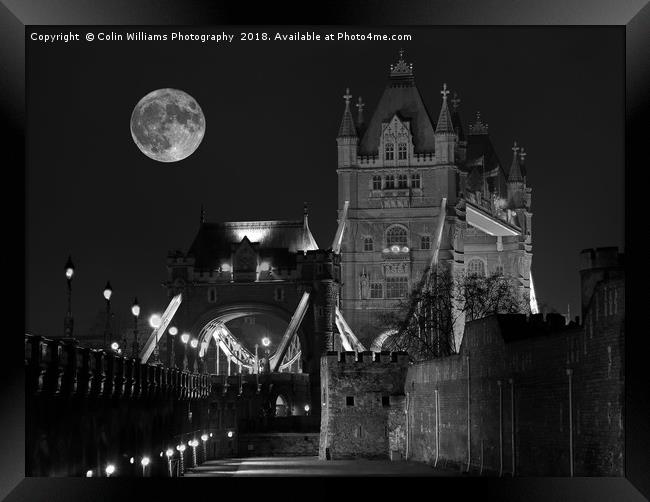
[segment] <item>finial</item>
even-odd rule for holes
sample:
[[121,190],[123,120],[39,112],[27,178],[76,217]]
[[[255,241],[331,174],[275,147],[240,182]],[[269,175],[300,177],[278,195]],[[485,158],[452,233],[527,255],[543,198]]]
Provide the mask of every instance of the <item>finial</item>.
[[515,153],[515,155],[520,148],[517,146],[517,142],[515,139],[512,149]]
[[305,201],[303,204],[303,213],[306,218],[308,215],[308,203]]
[[399,50],[399,61],[404,61],[404,50],[405,49],[401,48]]
[[412,63],[406,63],[404,58],[405,54],[405,50],[402,48],[400,48],[399,53],[399,57],[397,63],[390,65],[391,75],[394,76],[413,76],[413,67]]
[[346,108],[349,108],[349,104],[352,97],[352,96],[350,93],[350,89],[348,88],[346,88],[346,93],[343,97],[345,100],[346,104]]
[[525,157],[527,154],[524,149],[524,147],[521,147],[520,154],[519,153],[522,162],[524,162],[525,161]]
[[455,92],[453,93],[453,97],[451,100],[452,106],[455,112],[457,110],[459,106],[461,101],[459,97],[458,96],[457,92]]
[[357,104],[355,106],[357,107],[358,111],[358,122],[359,124],[363,123],[363,109],[365,105],[365,104],[362,100],[361,95],[360,97],[359,95]]
[[443,97],[443,101],[444,99],[446,102],[447,96],[449,93],[449,91],[447,89],[447,84],[445,83],[443,83],[443,89],[444,90],[440,91]]

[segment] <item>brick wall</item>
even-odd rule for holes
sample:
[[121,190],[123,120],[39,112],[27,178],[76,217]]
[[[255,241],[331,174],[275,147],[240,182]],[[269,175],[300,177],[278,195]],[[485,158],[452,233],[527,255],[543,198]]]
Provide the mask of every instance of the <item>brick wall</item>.
[[319,447],[319,433],[263,433],[261,434],[242,434],[239,439],[239,456],[314,456],[318,455]]
[[403,353],[382,353],[362,352],[357,355],[353,352],[330,352],[321,358],[321,426],[319,455],[320,459],[365,458],[388,458],[390,449],[401,450],[400,436],[404,434],[403,415],[403,395],[404,381],[408,364],[408,356]]
[[623,475],[624,324],[624,276],[613,272],[595,286],[582,327],[574,323],[564,327],[549,315],[544,323],[539,316],[493,316],[467,324],[459,355],[410,366],[406,380],[408,435],[408,459],[456,467],[474,472],[539,476],[617,476]]

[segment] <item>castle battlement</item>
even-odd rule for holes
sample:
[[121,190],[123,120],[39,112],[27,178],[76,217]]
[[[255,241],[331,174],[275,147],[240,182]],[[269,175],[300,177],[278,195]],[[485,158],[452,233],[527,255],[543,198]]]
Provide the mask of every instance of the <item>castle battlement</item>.
[[581,251],[580,256],[579,270],[581,271],[600,268],[617,268],[622,266],[623,255],[618,252],[618,248],[614,246],[610,247],[603,247],[586,249]]

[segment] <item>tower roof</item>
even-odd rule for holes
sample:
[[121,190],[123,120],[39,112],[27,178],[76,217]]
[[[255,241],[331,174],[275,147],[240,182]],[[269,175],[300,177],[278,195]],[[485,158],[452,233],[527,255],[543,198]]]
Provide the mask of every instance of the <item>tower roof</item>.
[[519,160],[519,149],[516,140],[512,148],[513,152],[513,160],[509,171],[508,178],[508,182],[523,182],[523,177],[521,171]]
[[347,88],[346,93],[343,97],[345,100],[345,108],[338,134],[338,137],[357,137],[357,134],[353,118],[350,109],[350,101],[352,97],[349,88]]
[[447,89],[447,85],[445,82],[443,85],[443,89],[441,92],[443,99],[441,108],[438,120],[436,124],[436,128],[435,130],[436,134],[447,133],[453,133],[454,129],[450,112],[447,101],[447,95],[450,93]]
[[406,62],[403,51],[400,51],[398,62],[392,65],[387,85],[367,126],[360,142],[359,151],[360,155],[377,155],[383,122],[389,122],[396,114],[402,121],[410,121],[410,129],[413,136],[414,147],[415,153],[434,152],[435,147],[434,132],[432,121],[416,86],[412,64]]

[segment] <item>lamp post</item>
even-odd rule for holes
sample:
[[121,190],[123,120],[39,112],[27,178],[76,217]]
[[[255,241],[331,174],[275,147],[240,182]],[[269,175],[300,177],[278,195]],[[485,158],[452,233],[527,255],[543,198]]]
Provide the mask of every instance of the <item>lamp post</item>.
[[73,326],[74,322],[71,311],[72,278],[74,274],[74,266],[70,256],[69,256],[64,268],[67,281],[67,310],[66,315],[64,321],[64,337],[68,339],[73,339]]
[[132,306],[131,310],[134,320],[134,340],[132,346],[132,358],[138,358],[139,353],[138,330],[138,319],[140,312],[140,307],[136,297]]
[[[192,372],[196,371],[195,370],[194,365],[195,367],[195,362],[197,355],[196,350],[198,346],[198,340],[194,337],[190,342],[190,346],[192,350],[188,353],[188,360],[189,370]],[[191,360],[190,358],[191,355]]]
[[271,343],[270,339],[267,337],[262,338],[262,343],[265,348],[265,358],[264,367],[265,365],[264,372],[266,373],[270,373],[271,369],[270,368],[270,348],[269,348]]
[[105,469],[106,476],[109,477],[115,472],[115,466],[112,464],[108,464]]
[[143,477],[147,476],[146,475],[146,467],[149,465],[150,461],[149,457],[144,456],[141,460],[142,469]]
[[188,442],[188,445],[192,447],[192,467],[195,468],[197,467],[197,462],[196,447],[198,446],[198,442],[196,439],[192,439],[192,440]]
[[111,317],[110,300],[113,292],[109,281],[107,281],[106,285],[103,292],[103,295],[106,301],[106,307],[107,311],[106,318],[106,324],[104,334],[104,340],[103,347],[106,348],[109,340],[111,336]]
[[172,472],[172,458],[174,453],[172,449],[168,448],[166,451],[166,455],[168,462],[168,472],[170,477],[172,477],[173,473]]
[[184,332],[181,336],[181,341],[183,344],[183,353],[182,368],[180,369],[185,369],[187,352],[187,345],[189,341],[190,337],[189,333]]
[[166,341],[167,354],[166,352],[167,367],[172,367],[172,362],[174,361],[173,348],[173,337],[178,334],[178,329],[174,326],[170,326],[167,332]]
[[208,435],[204,433],[203,435],[202,433],[201,439],[203,443],[203,462],[206,462],[207,460],[207,447]]
[[[149,319],[150,326],[156,330],[159,328],[162,322],[161,316],[158,314],[152,314]],[[159,357],[158,333],[156,333],[152,364],[159,365],[161,364]]]
[[180,454],[180,474],[183,475],[185,469],[184,462],[184,452],[186,448],[185,444],[182,443],[176,447]]

